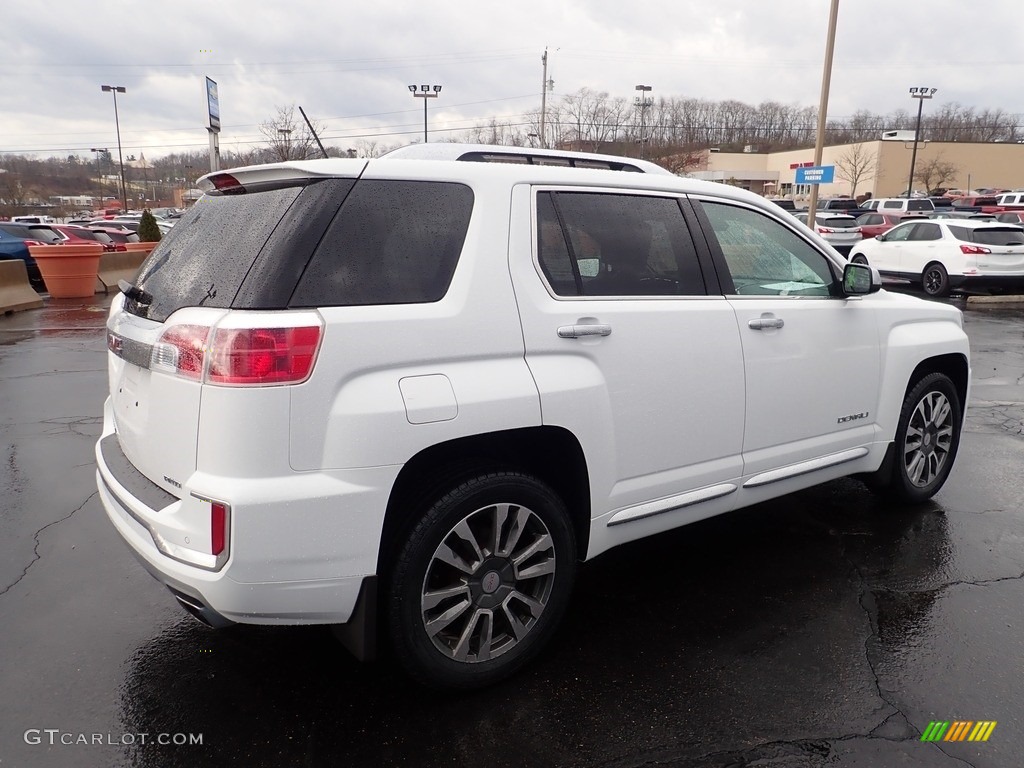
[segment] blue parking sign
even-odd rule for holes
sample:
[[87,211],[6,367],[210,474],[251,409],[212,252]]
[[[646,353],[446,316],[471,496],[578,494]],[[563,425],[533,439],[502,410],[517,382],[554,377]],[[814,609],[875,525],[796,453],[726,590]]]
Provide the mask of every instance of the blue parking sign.
[[824,184],[833,183],[834,177],[835,166],[810,166],[796,169],[795,184]]

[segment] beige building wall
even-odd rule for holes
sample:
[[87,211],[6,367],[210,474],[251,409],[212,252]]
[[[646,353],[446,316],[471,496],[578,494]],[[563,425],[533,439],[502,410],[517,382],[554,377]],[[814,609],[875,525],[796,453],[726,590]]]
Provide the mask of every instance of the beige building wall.
[[[819,185],[819,196],[824,197],[870,193],[875,197],[891,197],[905,192],[909,180],[912,143],[879,140],[870,142],[824,147],[821,165],[836,165],[835,183]],[[957,176],[941,185],[950,188],[975,189],[979,187],[1024,188],[1024,144],[992,143],[926,142],[918,145],[916,168],[937,158],[956,166]],[[796,171],[799,164],[814,162],[814,149],[807,149],[765,154],[729,153],[708,153],[707,158],[707,174],[734,178],[739,183],[771,177],[777,178],[778,190],[791,193],[807,190],[794,190]],[[865,167],[854,190],[852,182],[839,166],[859,155],[861,159],[858,164]],[[924,191],[921,182],[915,182],[914,188]],[[749,188],[757,190],[759,185],[752,183]],[[773,191],[770,187],[764,190],[767,195]]]

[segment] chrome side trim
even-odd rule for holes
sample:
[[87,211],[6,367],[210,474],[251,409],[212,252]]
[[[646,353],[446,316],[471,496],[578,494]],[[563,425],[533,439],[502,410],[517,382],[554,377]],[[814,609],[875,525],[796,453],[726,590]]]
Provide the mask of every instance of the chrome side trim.
[[758,487],[830,467],[860,458],[868,454],[869,450],[865,447],[861,447],[795,464],[791,466],[773,470],[753,476],[744,483],[743,488],[753,488]]
[[642,519],[659,514],[676,510],[726,496],[736,491],[738,487],[734,484],[724,483],[671,497],[626,508],[614,514],[606,523],[608,527]]

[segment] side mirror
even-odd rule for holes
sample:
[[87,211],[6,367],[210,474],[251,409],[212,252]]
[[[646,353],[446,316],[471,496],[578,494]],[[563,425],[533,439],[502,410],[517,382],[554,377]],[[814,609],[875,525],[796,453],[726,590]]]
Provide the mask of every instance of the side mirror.
[[847,296],[865,295],[876,292],[881,289],[881,278],[877,269],[866,264],[854,263],[849,263],[844,266],[843,281],[843,293]]
[[875,238],[877,240],[884,241],[885,239],[884,235],[882,234],[878,234],[880,235],[876,235]]

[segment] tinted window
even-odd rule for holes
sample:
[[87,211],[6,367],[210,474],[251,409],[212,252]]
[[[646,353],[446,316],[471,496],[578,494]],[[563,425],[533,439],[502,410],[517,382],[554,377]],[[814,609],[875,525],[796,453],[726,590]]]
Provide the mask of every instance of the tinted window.
[[902,209],[902,201],[886,201],[882,203],[882,207],[886,209]]
[[993,228],[977,229],[973,231],[973,242],[986,245],[1024,245],[1024,228]]
[[473,194],[470,188],[456,183],[366,180],[357,183],[328,229],[300,281],[290,304],[297,307],[415,303],[437,301],[444,296],[453,275],[468,228],[473,206]]
[[934,204],[929,200],[912,199],[908,201],[907,208],[908,211],[930,211],[934,210]]
[[703,207],[707,215],[732,277],[736,294],[820,296],[830,296],[835,287],[835,279],[826,257],[791,230],[780,223],[756,211],[722,203],[704,202]]
[[852,228],[857,226],[856,220],[851,217],[829,217],[828,216],[816,216],[816,221],[819,226],[837,229],[848,228]]
[[691,236],[676,199],[641,195],[552,192],[538,194],[538,258],[545,276],[556,294],[570,296],[657,296],[702,295],[705,290]]
[[911,224],[902,224],[891,229],[883,236],[885,241],[907,241],[913,231],[915,225]]
[[202,197],[190,210],[162,239],[141,267],[135,284],[154,297],[149,307],[126,304],[128,310],[162,322],[177,309],[190,306],[230,307],[237,292],[258,254],[281,219],[303,191],[302,186],[291,186],[239,195]]
[[930,223],[919,223],[914,227],[913,231],[908,239],[915,241],[930,241],[942,239],[942,234],[938,224]]

